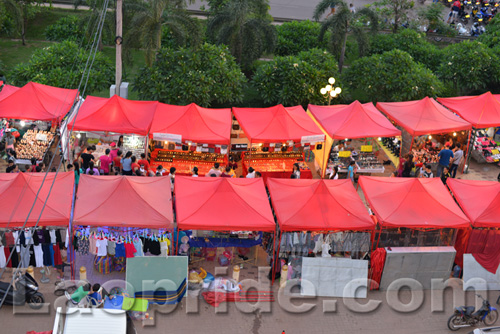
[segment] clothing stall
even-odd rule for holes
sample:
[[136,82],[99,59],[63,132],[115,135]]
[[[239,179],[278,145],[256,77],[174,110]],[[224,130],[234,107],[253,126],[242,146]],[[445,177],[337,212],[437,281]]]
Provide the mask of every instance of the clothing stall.
[[[292,279],[306,279],[314,284],[319,296],[344,296],[343,291],[347,282],[356,279],[366,280],[368,276],[368,261],[364,260],[369,253],[372,236],[376,225],[355,190],[350,180],[303,180],[269,179],[267,183],[280,231],[278,253],[278,260],[288,264],[288,277],[281,277],[282,281]],[[301,294],[310,295],[303,288]],[[340,281],[337,277],[343,277]]]

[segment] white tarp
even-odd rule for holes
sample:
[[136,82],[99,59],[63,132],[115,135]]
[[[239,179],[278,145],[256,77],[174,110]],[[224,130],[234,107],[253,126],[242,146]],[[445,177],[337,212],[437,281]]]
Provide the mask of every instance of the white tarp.
[[355,260],[347,258],[342,258],[330,257],[326,258],[318,257],[314,258],[302,257],[302,281],[308,280],[313,285],[307,284],[302,284],[301,294],[305,296],[337,297],[360,298],[367,298],[367,293],[368,261],[364,260]]
[[424,289],[431,289],[431,280],[434,278],[439,278],[446,281],[450,276],[456,253],[454,247],[394,247],[390,250],[386,248],[387,253],[382,277],[380,285],[380,290],[387,290],[390,284],[400,278],[411,278],[421,283]]
[[101,309],[93,308],[84,309],[80,308],[68,311],[69,314],[65,315],[61,313],[61,308],[58,308],[52,334],[107,334],[111,333],[116,334],[126,334],[127,330],[126,312],[122,310]]
[[474,288],[477,290],[500,290],[500,266],[497,270],[495,274],[488,271],[478,263],[472,254],[463,254],[463,266],[464,264],[463,273],[463,289],[466,290],[469,288]]

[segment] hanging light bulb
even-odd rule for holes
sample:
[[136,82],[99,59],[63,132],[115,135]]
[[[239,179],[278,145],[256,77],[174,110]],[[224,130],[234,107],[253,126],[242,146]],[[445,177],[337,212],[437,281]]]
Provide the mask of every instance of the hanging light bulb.
[[430,135],[429,134],[428,139],[432,139],[432,136]]
[[341,89],[340,87],[336,87],[334,91],[335,91],[336,94],[340,94],[342,90]]
[[328,85],[324,88],[328,91],[331,91],[332,90],[332,86],[330,85]]
[[335,82],[335,78],[331,77],[328,79],[328,81],[332,86]]
[[321,94],[324,95],[328,92],[327,91],[326,88],[321,88],[320,91]]
[[330,91],[330,93],[331,97],[335,97],[337,95],[335,91]]
[[24,127],[26,124],[24,120],[21,120],[20,123],[21,127]]
[[380,137],[378,137],[378,141],[381,141],[383,139]]
[[79,132],[76,136],[77,138],[81,138],[81,134]]

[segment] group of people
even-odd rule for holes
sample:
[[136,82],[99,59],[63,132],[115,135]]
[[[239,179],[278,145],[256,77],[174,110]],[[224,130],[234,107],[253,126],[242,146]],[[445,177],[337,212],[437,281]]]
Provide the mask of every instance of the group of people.
[[[464,157],[464,152],[461,144],[453,144],[447,141],[437,156],[438,158],[436,176],[440,178],[445,185],[447,180],[450,177],[455,178],[458,169]],[[392,177],[406,177],[433,178],[434,176],[431,164],[427,161],[425,155],[415,160],[413,154],[408,154],[405,158],[400,160],[399,169],[393,173]]]

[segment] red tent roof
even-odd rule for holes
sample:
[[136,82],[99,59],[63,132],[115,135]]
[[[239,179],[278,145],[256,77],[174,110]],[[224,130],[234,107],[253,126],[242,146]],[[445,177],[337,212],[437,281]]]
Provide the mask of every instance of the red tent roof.
[[191,141],[195,143],[220,144],[230,144],[230,135],[232,122],[230,109],[211,109],[203,108],[193,103],[186,106],[180,106],[164,104],[160,103],[154,116],[150,132],[151,137],[155,133],[164,133],[181,135],[183,141]]
[[401,126],[413,136],[417,136],[429,134],[444,133],[454,131],[467,130],[471,129],[472,125],[454,114],[431,98],[425,97],[424,99],[416,101],[398,102],[385,103],[379,102],[375,105],[391,119]]
[[319,122],[326,132],[336,139],[353,138],[392,137],[401,135],[401,131],[394,127],[391,122],[376,109],[372,103],[361,104],[359,101],[355,101],[349,105],[337,105],[325,106],[309,105],[308,109]]
[[173,217],[170,178],[164,177],[153,177],[155,178],[128,176],[99,176],[81,175],[79,183],[74,215],[74,223],[80,225],[141,227],[150,228],[163,228],[168,229],[173,228]]
[[[147,135],[159,102],[155,101],[140,101],[128,100],[115,95],[110,98],[105,98],[90,96],[85,100],[79,110],[74,126],[74,131],[107,131],[116,133],[129,134]],[[73,125],[73,120],[67,123],[70,130]]]
[[500,183],[496,181],[483,181],[471,180],[449,179],[447,184],[453,193],[459,204],[471,221],[473,226],[478,227],[500,227]]
[[476,128],[484,128],[500,126],[500,101],[495,98],[491,92],[488,92],[478,96],[467,96],[447,98],[438,98],[439,102],[451,110],[459,115],[470,123]]
[[6,98],[21,88],[9,85],[5,84],[0,91],[0,101],[4,100]]
[[431,228],[465,228],[470,226],[470,221],[464,214],[455,202],[447,189],[439,178],[392,178],[360,176],[359,183],[371,208],[374,212],[382,226],[386,227]]
[[24,119],[31,120],[52,121],[54,120],[61,121],[71,108],[78,93],[77,90],[59,88],[40,84],[32,82],[29,83],[8,96],[8,97],[0,101],[0,118]]
[[346,230],[366,230],[375,228],[375,224],[370,217],[366,208],[359,197],[351,181],[346,179],[338,180],[302,179],[298,180],[286,179],[274,179],[270,178],[267,182],[275,212],[282,231],[323,231]]
[[274,232],[275,224],[265,189],[263,180],[258,178],[254,179],[236,178],[197,178],[181,176],[177,176],[175,182],[177,222],[180,229],[188,229],[222,231],[233,231],[248,230]]
[[302,136],[323,135],[321,130],[307,114],[301,106],[289,107],[285,108],[282,104],[267,108],[233,108],[233,112],[238,121],[248,138],[254,143],[272,143],[290,140],[300,143]]
[[[56,180],[54,181],[56,173],[48,173],[43,184],[45,173],[0,173],[0,213],[0,227],[18,227],[23,225],[34,202],[38,191],[42,187],[39,194],[34,207],[30,215],[26,226],[35,226],[44,205],[45,204],[38,226],[65,226],[69,224],[74,183],[74,172],[67,172],[65,173],[58,173]],[[48,199],[47,196],[53,183],[52,190]]]

